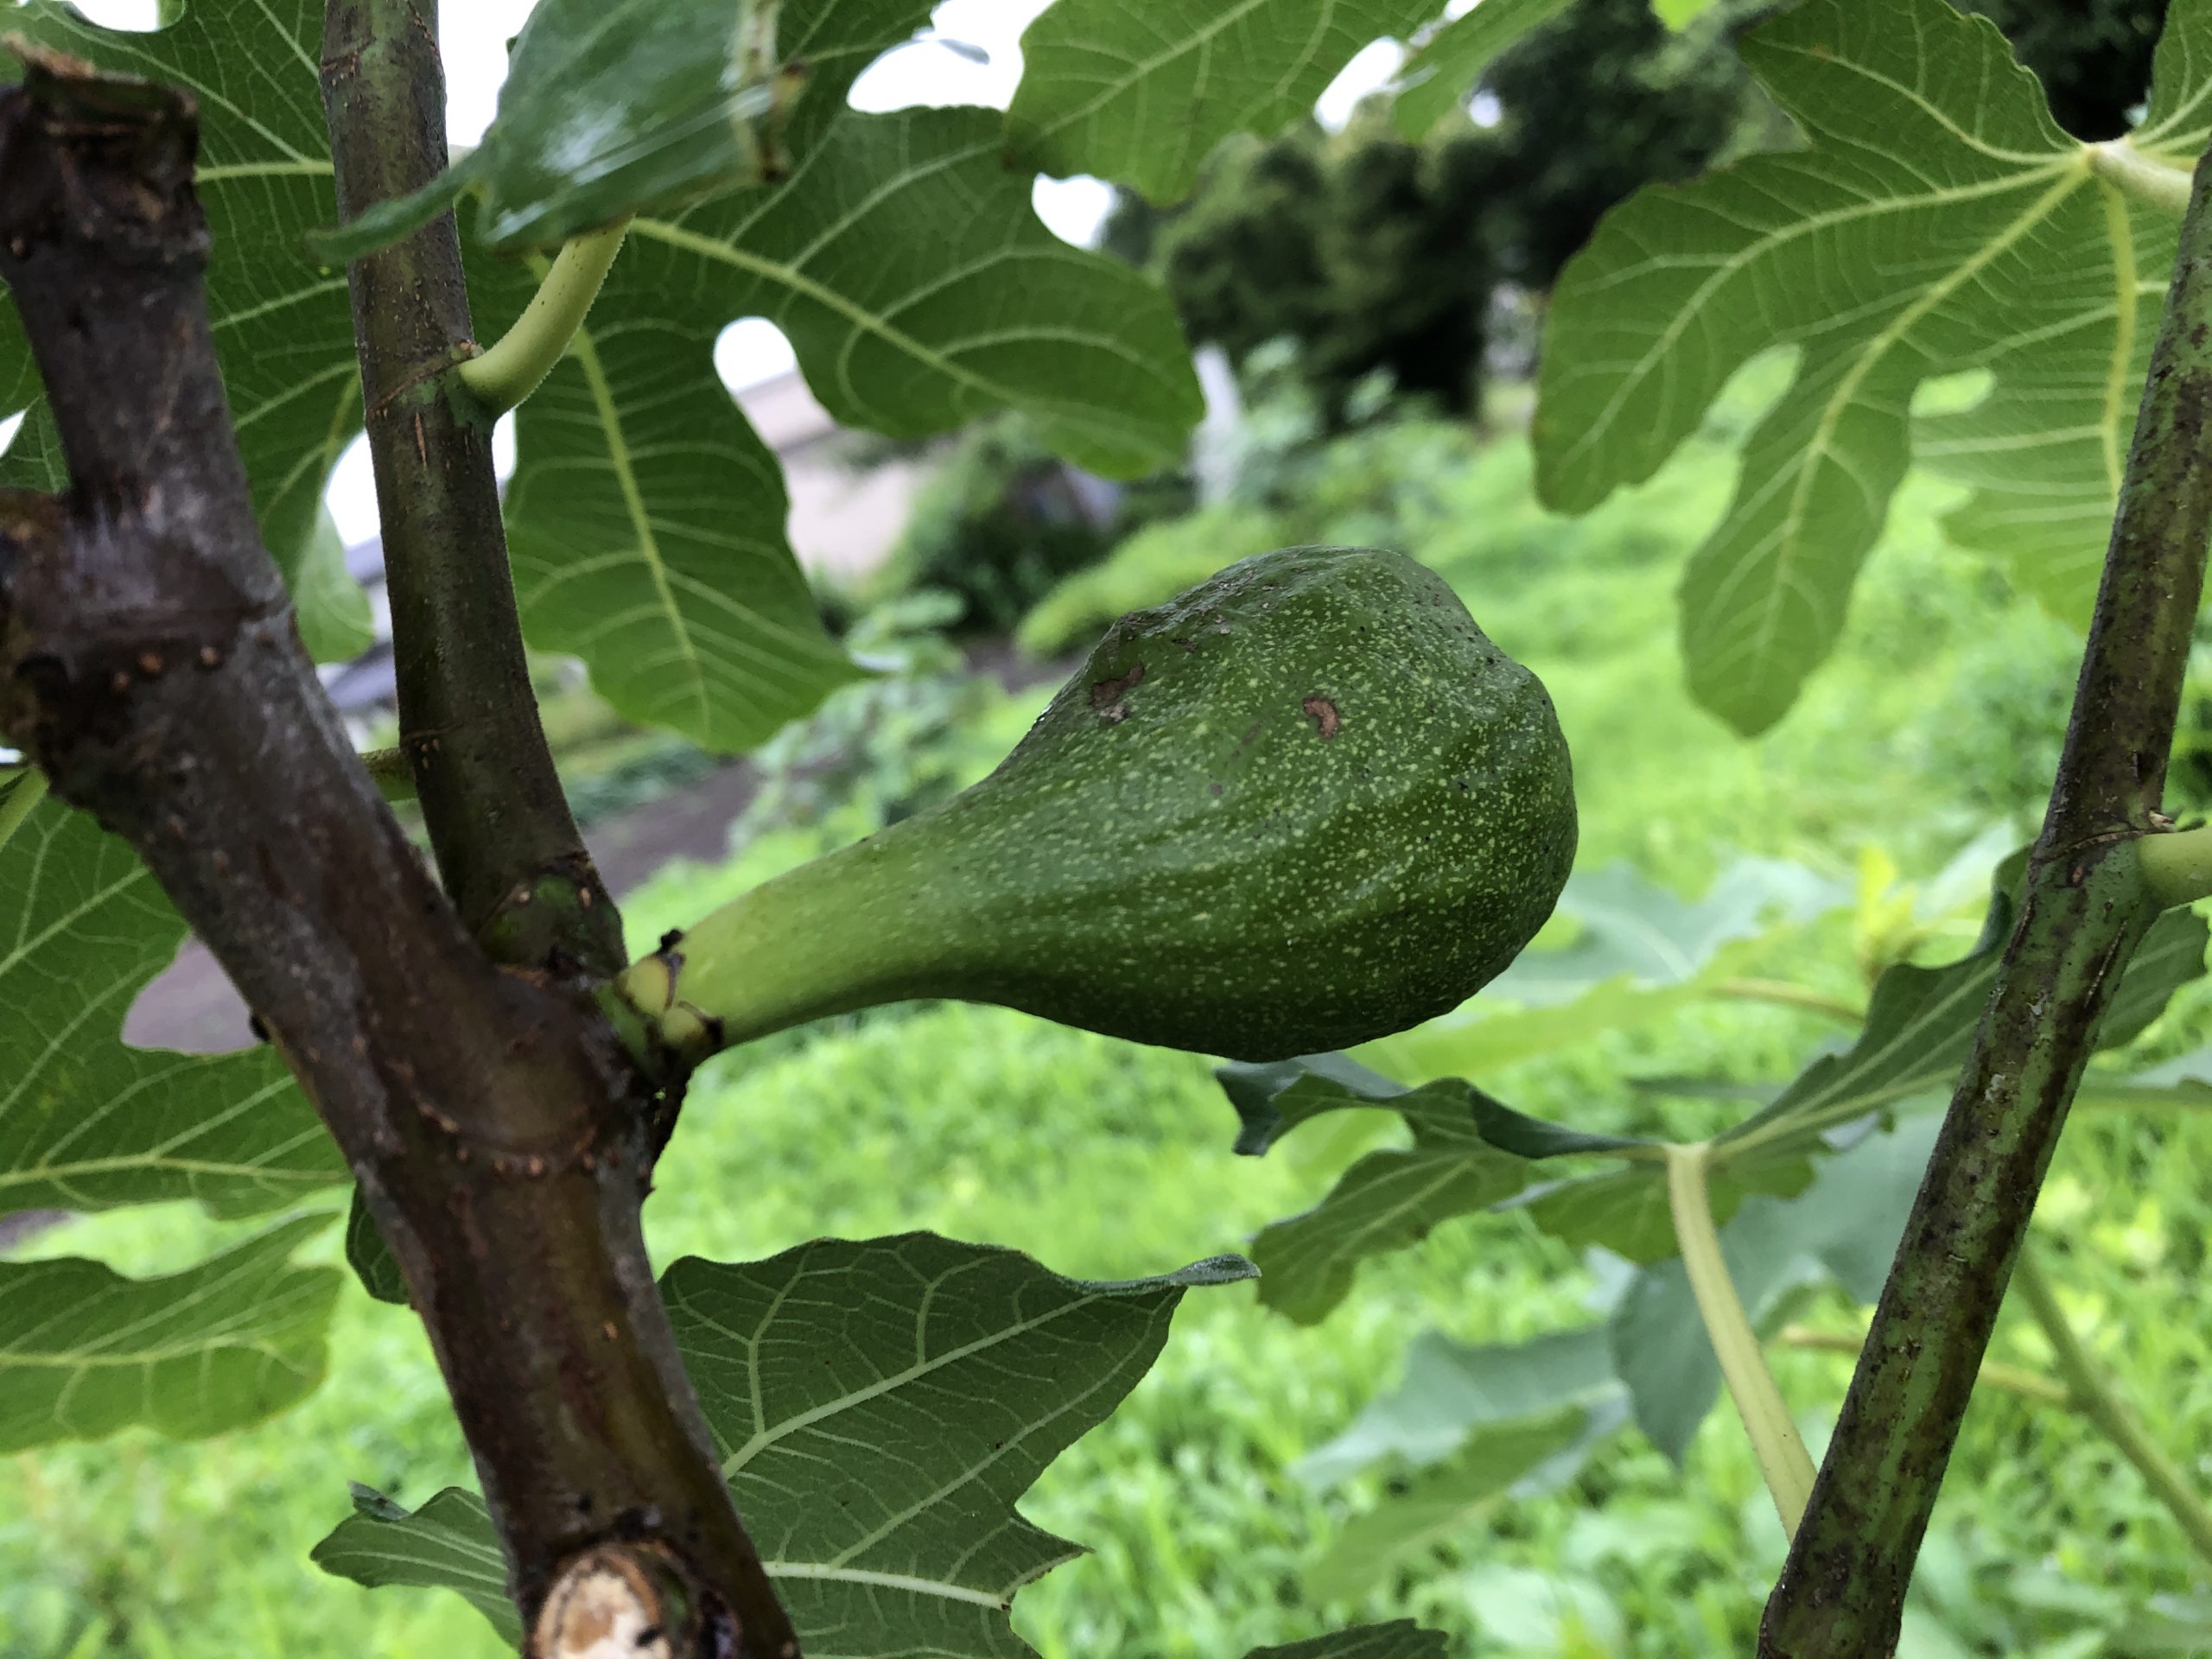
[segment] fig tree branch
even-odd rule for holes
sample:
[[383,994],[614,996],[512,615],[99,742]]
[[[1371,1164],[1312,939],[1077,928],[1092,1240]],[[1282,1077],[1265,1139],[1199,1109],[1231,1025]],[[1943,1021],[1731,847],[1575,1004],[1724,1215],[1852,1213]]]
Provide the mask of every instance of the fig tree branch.
[[2146,879],[2138,841],[2169,828],[2158,811],[2212,527],[2212,188],[2201,162],[2180,230],[2177,261],[2150,366],[2063,750],[2044,827],[2029,858],[2021,905],[1984,1016],[1910,1218],[1808,1505],[1765,1612],[1759,1652],[1769,1659],[1853,1659],[1893,1650],[1904,1592],[2037,1196],[2122,969],[2163,905]]
[[[542,731],[520,632],[490,443],[493,414],[454,387],[451,372],[474,352],[455,222],[448,211],[398,242],[353,262],[348,270],[391,608],[401,733],[439,871],[466,923],[499,960],[539,967],[559,953],[603,976],[624,963],[620,927],[575,824]],[[341,219],[413,189],[441,172],[447,160],[443,76],[437,46],[435,0],[328,0],[321,74]]]
[[511,1586],[542,1653],[573,1652],[545,1634],[587,1582],[641,1586],[679,1652],[789,1659],[797,1647],[716,1466],[710,1435],[685,1380],[639,1231],[648,1120],[633,1072],[587,996],[550,975],[502,969],[471,938],[379,798],[301,646],[282,580],[263,548],[219,376],[202,288],[209,238],[190,183],[197,128],[188,98],[145,83],[103,79],[70,59],[41,55],[0,99],[0,264],[41,372],[73,486],[37,512],[9,511],[0,582],[0,728],[33,757],[57,793],[128,840],[264,1021],[345,1153],[428,1329],[510,1558]]
[[[2031,1244],[2015,1264],[2013,1287],[2053,1350],[2056,1376],[1999,1363],[1984,1362],[1977,1378],[1977,1387],[2075,1413],[2104,1434],[2142,1476],[2152,1496],[2167,1509],[2198,1554],[2212,1561],[2212,1513],[2185,1474],[2152,1435],[2111,1375],[2095,1361],[2069,1322]],[[1861,1333],[1793,1325],[1783,1328],[1777,1338],[1784,1346],[1857,1357],[1863,1348]]]

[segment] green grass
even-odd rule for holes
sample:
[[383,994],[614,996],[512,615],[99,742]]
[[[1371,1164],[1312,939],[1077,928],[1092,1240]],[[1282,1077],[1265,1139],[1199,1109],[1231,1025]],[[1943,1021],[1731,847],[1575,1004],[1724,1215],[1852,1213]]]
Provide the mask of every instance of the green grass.
[[[1501,1506],[1491,1522],[1355,1606],[1310,1605],[1303,1579],[1375,1484],[1313,1495],[1287,1469],[1395,1377],[1410,1338],[1432,1325],[1466,1338],[1514,1339],[1580,1319],[1591,1280],[1572,1254],[1513,1217],[1444,1228],[1416,1250],[1364,1271],[1354,1297],[1320,1326],[1300,1330],[1262,1311],[1247,1286],[1192,1294],[1162,1360],[1122,1410],[1048,1471],[1025,1505],[1034,1520],[1096,1550],[1021,1595],[1016,1623],[1049,1659],[1226,1659],[1355,1617],[1421,1616],[1473,1654],[1686,1656],[1745,1652],[1782,1541],[1749,1451],[1725,1406],[1709,1419],[1680,1471],[1631,1433],[1617,1440],[1564,1495]],[[1690,893],[1743,851],[1791,857],[1847,875],[1870,849],[1922,880],[1993,822],[2025,832],[2054,760],[2075,645],[1984,564],[1940,544],[1937,486],[1910,484],[1862,582],[1844,644],[1794,714],[1760,741],[1739,742],[1688,702],[1675,650],[1672,593],[1682,560],[1733,482],[1723,454],[1705,446],[1648,486],[1570,524],[1531,506],[1526,448],[1509,440],[1402,478],[1379,442],[1328,483],[1322,525],[1396,537],[1453,579],[1487,630],[1550,684],[1576,753],[1586,868],[1620,858]],[[946,1006],[842,1020],[725,1058],[696,1088],[647,1217],[656,1254],[755,1257],[819,1234],[863,1236],[916,1227],[1025,1249],[1071,1274],[1145,1274],[1242,1243],[1259,1224],[1314,1201],[1353,1150],[1350,1134],[1308,1131],[1264,1160],[1230,1156],[1232,1118],[1200,1058],[1122,1045],[999,1011]],[[0,1461],[0,1654],[474,1656],[497,1650],[486,1628],[451,1597],[359,1591],[316,1573],[305,1550],[344,1510],[349,1478],[418,1501],[467,1468],[412,1318],[347,1290],[324,1389],[285,1417],[207,1446],[174,1445],[142,1433]],[[2061,1579],[2137,1604],[2200,1588],[2205,1574],[2133,1476],[2081,1424],[2012,1399],[1977,1401],[1923,1578],[1947,1597],[1948,1635],[1919,1610],[1910,1656],[2065,1652],[2004,1625],[2008,1578]],[[2041,1214],[2077,1319],[2185,1464],[2212,1438],[2212,1351],[2200,1313],[2212,1121],[2094,1116],[2069,1131]],[[1623,1080],[1643,1073],[1785,1076],[1834,1030],[1808,1014],[1716,1003],[1484,1080],[1525,1110],[1581,1124],[1700,1132],[1726,1116],[1714,1105],[1656,1103]],[[665,872],[626,904],[633,936],[646,938],[865,823],[849,812],[821,828],[772,834],[724,866]],[[148,1270],[236,1231],[176,1208],[95,1218],[40,1239],[41,1253],[91,1251]],[[1771,971],[1861,993],[1849,919],[1836,918]],[[1781,1354],[1781,1383],[1817,1439],[1847,1374],[1836,1356]],[[1019,734],[1035,698],[1002,702],[962,741],[962,766],[978,772]],[[2197,987],[2145,1045],[2167,1054],[2212,1034],[2212,993]],[[2006,1323],[2005,1356],[2035,1364],[2035,1343]]]

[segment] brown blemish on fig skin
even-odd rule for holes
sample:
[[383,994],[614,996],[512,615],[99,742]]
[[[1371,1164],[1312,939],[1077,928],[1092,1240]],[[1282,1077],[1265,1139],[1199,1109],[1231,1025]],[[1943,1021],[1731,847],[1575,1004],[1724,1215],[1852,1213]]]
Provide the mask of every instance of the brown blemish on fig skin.
[[1314,720],[1318,734],[1324,741],[1332,739],[1339,730],[1342,723],[1341,717],[1336,705],[1329,699],[1319,696],[1311,696],[1305,699],[1301,706],[1305,714]]
[[1146,675],[1146,665],[1141,660],[1132,665],[1124,675],[1093,683],[1090,690],[1090,700],[1094,709],[1105,709],[1116,703],[1133,688],[1142,682]]

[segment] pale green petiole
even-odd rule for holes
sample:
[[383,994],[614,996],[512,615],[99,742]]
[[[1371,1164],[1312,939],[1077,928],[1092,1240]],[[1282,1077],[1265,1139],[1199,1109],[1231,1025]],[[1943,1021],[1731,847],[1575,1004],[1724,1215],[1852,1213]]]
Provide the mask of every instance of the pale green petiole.
[[1786,1533],[1794,1535],[1808,1500],[1815,1471],[1728,1272],[1711,1208],[1707,1179],[1710,1147],[1702,1142],[1665,1148],[1670,1212],[1689,1284],[1720,1367]]
[[495,416],[517,407],[540,385],[564,354],[594,302],[624,240],[629,221],[626,217],[612,226],[572,240],[563,247],[526,308],[506,334],[481,355],[462,362],[457,372],[463,385]]
[[2158,158],[2137,149],[2124,137],[2083,146],[2091,172],[2127,195],[2179,218],[2187,206],[2191,183],[2191,169]]

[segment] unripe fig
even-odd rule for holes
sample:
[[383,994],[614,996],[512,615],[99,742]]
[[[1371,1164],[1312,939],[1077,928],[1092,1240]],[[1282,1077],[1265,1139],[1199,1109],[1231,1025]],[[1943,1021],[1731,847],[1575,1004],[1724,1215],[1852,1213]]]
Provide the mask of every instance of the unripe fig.
[[1406,1028],[1459,1005],[1510,963],[1549,915],[1573,861],[1577,830],[1568,749],[1542,683],[1487,639],[1447,584],[1409,557],[1382,550],[1305,546],[1247,558],[1163,606],[1123,616],[995,772],[948,802],[760,886],[627,972],[620,988],[667,1044],[690,1056],[819,1015],[910,998],[955,998],[1005,1005],[1119,1037],[1249,1060],[1340,1048]]

